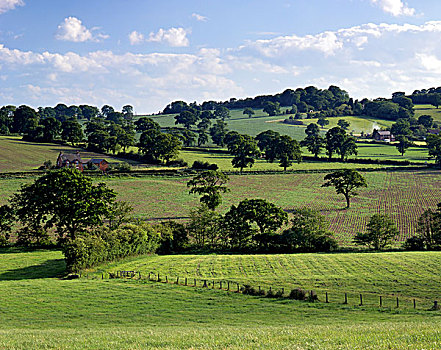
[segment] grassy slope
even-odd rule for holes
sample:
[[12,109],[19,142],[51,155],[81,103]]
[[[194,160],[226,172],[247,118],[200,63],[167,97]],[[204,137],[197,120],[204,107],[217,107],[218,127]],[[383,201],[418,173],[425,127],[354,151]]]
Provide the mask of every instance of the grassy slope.
[[330,300],[342,302],[345,291],[356,302],[360,293],[364,294],[364,304],[378,305],[378,296],[382,295],[391,304],[397,296],[407,301],[403,306],[412,306],[407,302],[414,298],[427,306],[441,297],[438,287],[441,281],[437,268],[441,262],[441,252],[394,252],[386,253],[301,254],[287,255],[186,255],[164,256],[147,256],[129,259],[125,262],[115,263],[100,267],[99,271],[140,271],[145,277],[150,272],[160,273],[163,280],[167,274],[172,282],[180,275],[182,283],[184,277],[188,277],[192,285],[194,278],[212,281],[232,281],[255,286],[261,286],[267,290],[270,286],[274,289],[284,288],[288,290],[298,287],[308,290],[315,290],[323,301],[323,292],[329,292]]
[[213,349],[217,348],[234,349],[266,348],[279,349],[436,349],[440,341],[439,328],[441,324],[439,313],[401,308],[396,311],[392,308],[361,307],[339,303],[323,304],[310,304],[301,302],[250,297],[221,291],[144,282],[113,280],[81,280],[67,281],[54,278],[62,269],[61,254],[56,252],[19,253],[0,251],[0,313],[2,320],[0,327],[0,348],[15,349],[109,349],[141,348],[146,349]]
[[[59,152],[73,153],[79,149],[68,146],[46,143],[35,143],[22,141],[20,137],[6,136],[0,136],[0,147],[1,151],[0,166],[0,172],[15,172],[37,170],[45,161],[49,160],[55,165]],[[124,161],[114,157],[104,156],[100,154],[92,152],[87,152],[80,150],[83,160],[87,160],[91,158],[105,158],[112,163]],[[131,163],[135,162],[127,161]]]

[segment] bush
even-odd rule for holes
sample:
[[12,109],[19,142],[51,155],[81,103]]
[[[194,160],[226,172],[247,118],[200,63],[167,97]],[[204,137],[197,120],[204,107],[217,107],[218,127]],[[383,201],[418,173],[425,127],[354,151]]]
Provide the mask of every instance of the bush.
[[305,300],[307,292],[301,289],[301,288],[297,288],[292,290],[291,291],[289,295],[290,300],[291,299],[298,300]]
[[121,171],[131,171],[131,166],[130,164],[126,162],[121,162],[123,163],[119,163],[116,167],[116,170]]
[[425,243],[423,238],[417,236],[413,236],[408,238],[407,238],[403,245],[403,247],[405,250],[414,251],[424,250],[425,248]]
[[145,254],[155,252],[159,245],[161,237],[159,233],[150,225],[146,223],[140,223],[136,224],[127,224],[113,231],[105,227],[101,227],[90,233],[78,237],[67,242],[63,247],[68,272],[77,272],[83,269],[91,267],[106,261],[111,261],[123,258],[127,256]]
[[171,160],[167,161],[166,164],[167,166],[174,167],[188,167],[188,163],[182,159],[180,157],[179,159]]
[[208,162],[201,161],[195,160],[191,168],[193,169],[208,170],[218,170],[218,165],[214,163],[212,164],[211,164]]
[[311,290],[306,300],[309,302],[314,302],[319,300],[317,295],[316,292],[315,292]]

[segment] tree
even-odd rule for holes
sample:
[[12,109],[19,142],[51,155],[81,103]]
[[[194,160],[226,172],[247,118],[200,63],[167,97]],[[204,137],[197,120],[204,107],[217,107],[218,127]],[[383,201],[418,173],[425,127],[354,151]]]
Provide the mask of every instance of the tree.
[[426,128],[431,128],[433,124],[433,117],[429,115],[421,115],[418,119],[418,124],[420,124],[424,126]]
[[317,122],[317,124],[321,126],[323,128],[328,125],[329,125],[329,120],[323,117],[320,117]]
[[358,154],[356,139],[353,137],[345,134],[343,142],[337,150],[337,152],[341,157],[341,161],[344,161],[348,156],[353,154],[356,155]]
[[222,233],[221,224],[221,215],[209,208],[206,204],[202,203],[202,205],[194,209],[190,210],[190,220],[186,227],[188,234],[194,241],[196,245],[201,248],[208,244],[214,247],[218,244],[221,238]]
[[160,125],[152,119],[151,118],[143,117],[141,118],[140,118],[134,123],[136,127],[136,131],[141,133],[145,131],[153,129],[159,131],[160,129]]
[[273,116],[278,115],[281,113],[280,110],[280,104],[277,102],[266,101],[263,105],[263,112],[267,113],[269,116]]
[[337,194],[343,194],[345,197],[347,205],[346,208],[350,208],[350,199],[358,194],[355,190],[362,187],[368,187],[365,178],[361,174],[356,171],[352,169],[347,169],[343,170],[339,170],[332,173],[327,174],[324,178],[325,182],[321,187],[327,187],[334,186]]
[[331,160],[334,153],[338,153],[338,151],[341,147],[345,140],[345,136],[346,134],[344,130],[339,127],[335,127],[330,129],[329,129],[326,134],[326,149],[329,160]]
[[187,110],[183,111],[179,114],[175,116],[175,124],[183,124],[185,128],[190,129],[192,125],[195,125],[199,119],[199,117],[197,114]]
[[38,235],[54,226],[60,239],[74,239],[80,234],[94,227],[102,225],[105,219],[111,213],[116,194],[103,183],[95,185],[91,180],[75,169],[69,168],[65,168],[58,170],[50,171],[36,180],[33,184],[25,185],[13,197],[11,202],[17,216],[28,233],[30,231]]
[[146,131],[141,134],[140,139],[138,146],[140,151],[148,160],[159,161],[163,160],[166,162],[173,158],[177,156],[182,146],[181,142],[177,136],[163,133],[156,130],[152,129]]
[[399,233],[398,229],[396,225],[389,216],[382,214],[374,214],[370,219],[367,225],[367,233],[357,233],[354,238],[354,242],[359,245],[366,245],[373,248],[375,250],[380,250],[386,248]]
[[320,135],[320,131],[318,125],[313,123],[310,123],[305,130],[306,135],[307,135],[305,139],[300,142],[300,145],[307,148],[309,152],[310,152],[317,158],[323,148],[324,148],[325,142],[324,138]]
[[248,135],[242,135],[238,134],[236,138],[227,144],[228,150],[234,157],[232,160],[232,165],[236,168],[240,168],[241,173],[244,168],[249,166],[252,167],[256,158],[260,156],[260,152],[258,148],[257,143],[255,139]]
[[258,146],[261,151],[264,152],[265,158],[267,161],[272,163],[277,157],[276,152],[276,140],[280,139],[280,135],[279,133],[272,130],[268,130],[258,134],[255,138],[257,141]]
[[432,249],[439,249],[441,246],[441,203],[439,203],[437,209],[438,210],[426,209],[423,213],[419,218],[417,228],[417,237],[421,242],[425,249],[431,250]]
[[428,153],[430,157],[434,157],[435,159],[435,163],[439,166],[437,167],[441,168],[441,136],[439,135],[435,135],[429,134],[426,140],[428,149]]
[[230,113],[229,109],[224,106],[216,106],[214,114],[215,114],[216,118],[220,118],[223,122],[227,117],[228,119],[230,117]]
[[210,135],[213,141],[216,145],[221,146],[221,147],[225,145],[225,137],[228,132],[227,125],[223,120],[217,120],[215,124],[210,128]]
[[343,119],[339,119],[337,123],[338,126],[345,130],[347,130],[349,128],[350,124],[349,122]]
[[330,251],[335,249],[339,246],[329,230],[329,222],[317,211],[307,208],[295,209],[292,214],[291,227],[284,231],[281,236],[281,242],[286,248],[288,252],[317,252]]
[[395,140],[399,142],[395,145],[397,149],[400,153],[402,157],[406,151],[412,144],[406,136],[402,135],[398,135]]
[[30,107],[25,105],[21,105],[15,110],[13,118],[12,128],[11,132],[16,133],[27,133],[32,125],[38,125],[39,118],[35,110]]
[[[254,235],[259,235],[260,240],[266,236],[273,234],[278,229],[287,222],[287,214],[279,207],[274,204],[262,199],[246,199],[241,201],[237,207],[233,205],[227,213],[225,214],[226,228],[228,232],[228,237],[232,240],[232,246],[240,249],[244,247]],[[253,225],[257,226],[257,230],[253,229]]]
[[56,117],[49,117],[47,118],[42,120],[41,125],[42,123],[43,129],[43,140],[41,141],[48,142],[53,142],[59,135],[61,131],[61,122],[56,119],[54,118]]
[[200,173],[194,177],[187,183],[187,187],[191,187],[189,194],[195,193],[203,196],[200,199],[201,203],[205,203],[210,210],[215,210],[222,202],[221,193],[225,193],[230,190],[223,185],[229,180],[228,176],[219,171],[212,170],[208,170]]
[[17,107],[10,105],[6,106],[4,106],[0,108],[0,134],[6,134],[6,135],[10,133],[12,129],[14,113]]
[[249,118],[253,117],[251,116],[255,114],[254,110],[251,108],[248,107],[244,109],[243,113],[244,115],[248,115]]
[[86,105],[81,105],[78,107],[82,110],[81,111],[82,116],[88,120],[90,120],[98,116],[99,110],[97,107]]
[[292,161],[296,161],[300,163],[302,159],[300,146],[298,142],[287,135],[282,135],[276,142],[276,157],[279,161],[279,165],[284,168],[284,172],[288,167],[292,166]]
[[83,140],[84,136],[81,126],[77,120],[78,119],[70,118],[62,122],[62,127],[61,125],[62,130],[61,135],[62,139],[66,141],[71,143],[72,146],[75,146],[75,143],[81,142]]
[[124,119],[128,120],[132,120],[133,118],[133,106],[129,105],[126,105],[122,107],[122,113],[124,117]]

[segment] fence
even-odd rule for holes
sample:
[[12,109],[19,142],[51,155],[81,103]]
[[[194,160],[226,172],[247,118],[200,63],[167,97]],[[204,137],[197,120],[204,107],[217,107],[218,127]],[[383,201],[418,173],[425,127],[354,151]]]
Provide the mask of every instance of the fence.
[[[253,287],[245,283],[229,280],[200,279],[177,276],[162,275],[159,273],[150,272],[145,275],[138,271],[118,271],[115,273],[101,273],[101,279],[114,278],[126,278],[179,285],[189,287],[196,287],[221,290],[263,297],[298,299],[292,295],[293,289],[264,285]],[[303,300],[318,301],[328,304],[330,303],[358,307],[377,307],[387,309],[440,310],[437,300],[431,301],[427,299],[388,295],[382,295],[375,293],[364,293],[347,292],[341,293],[325,291],[320,291],[318,295],[314,290],[306,290]],[[299,287],[295,291],[302,291]]]

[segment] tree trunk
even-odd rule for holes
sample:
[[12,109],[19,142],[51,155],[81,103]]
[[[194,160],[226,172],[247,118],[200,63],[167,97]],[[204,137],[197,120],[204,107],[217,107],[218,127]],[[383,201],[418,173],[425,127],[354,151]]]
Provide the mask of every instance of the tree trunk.
[[350,197],[347,195],[345,195],[346,200],[347,204],[346,208],[347,210],[350,206]]

